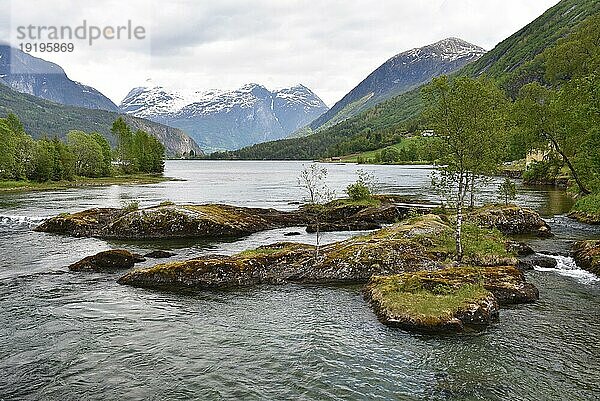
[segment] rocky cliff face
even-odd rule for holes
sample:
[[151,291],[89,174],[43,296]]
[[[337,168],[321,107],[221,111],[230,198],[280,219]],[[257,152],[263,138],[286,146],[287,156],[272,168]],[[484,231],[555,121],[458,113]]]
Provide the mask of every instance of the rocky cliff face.
[[94,88],[69,79],[64,70],[58,65],[30,55],[19,50],[5,45],[0,45],[0,77],[4,84],[19,92],[24,93],[65,105],[77,106],[92,109],[98,109],[112,111],[119,111],[118,107],[108,98]]
[[312,130],[316,130],[323,126],[329,126],[352,116],[382,101],[409,90],[427,82],[434,77],[451,73],[476,60],[485,53],[484,49],[457,38],[447,38],[436,43],[404,52],[392,57],[374,71],[347,94],[328,111],[309,125]]
[[209,91],[193,91],[185,93],[168,90],[162,87],[142,88],[133,88],[120,104],[121,111],[134,116],[141,117],[182,129],[189,133],[202,148],[209,150],[235,149],[257,143],[283,138],[311,121],[327,110],[327,106],[309,89],[302,85],[272,91],[259,84],[248,84],[236,90],[230,91],[213,90]]

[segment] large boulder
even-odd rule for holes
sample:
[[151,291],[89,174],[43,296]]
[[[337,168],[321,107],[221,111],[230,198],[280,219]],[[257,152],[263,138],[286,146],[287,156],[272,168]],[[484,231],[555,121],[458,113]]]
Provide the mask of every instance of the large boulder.
[[483,329],[498,318],[498,305],[533,302],[538,299],[539,294],[535,286],[526,282],[523,273],[511,266],[500,266],[496,267],[455,267],[432,271],[424,271],[387,276],[373,276],[364,291],[365,298],[369,301],[380,321],[389,326],[413,331],[436,332],[459,332]]
[[540,237],[548,237],[552,236],[550,228],[537,212],[527,208],[524,208],[513,205],[490,205],[475,210],[467,215],[467,220],[486,228],[495,228],[507,235],[514,235],[533,234]]
[[600,276],[600,240],[585,240],[583,241],[578,241],[574,243],[572,251],[573,257],[577,265],[583,269]]
[[79,261],[70,265],[68,268],[73,271],[109,272],[112,271],[128,269],[132,268],[136,262],[141,261],[139,255],[134,254],[126,250],[117,249],[100,252],[94,255],[86,257]]

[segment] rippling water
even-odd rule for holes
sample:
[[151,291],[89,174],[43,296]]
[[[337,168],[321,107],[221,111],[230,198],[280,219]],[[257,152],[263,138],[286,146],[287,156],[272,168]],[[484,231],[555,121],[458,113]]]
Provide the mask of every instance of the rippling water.
[[[381,326],[363,300],[358,286],[262,286],[250,289],[192,293],[165,293],[116,285],[117,274],[71,274],[65,266],[86,255],[117,246],[142,252],[154,249],[173,249],[180,260],[207,252],[230,253],[279,240],[315,241],[302,227],[262,232],[237,241],[213,241],[109,242],[97,239],[68,238],[31,231],[31,227],[49,215],[96,206],[118,206],[124,200],[139,199],[144,206],[168,199],[183,203],[217,202],[291,209],[302,194],[295,181],[302,163],[242,162],[167,162],[167,174],[187,180],[144,186],[119,186],[21,194],[0,194],[0,399],[265,399],[304,399],[589,400],[598,399],[597,382],[600,369],[600,284],[594,276],[587,277],[564,256],[558,269],[532,271],[528,278],[540,288],[540,302],[501,310],[501,321],[477,336],[431,336],[411,334]],[[427,192],[429,169],[424,167],[366,166],[377,178],[383,191],[410,194],[416,199],[434,200]],[[565,253],[569,242],[579,237],[600,237],[598,230],[555,215],[549,220],[558,238],[532,243],[545,253]],[[528,189],[520,192],[519,202],[529,204],[547,214],[560,213],[566,200],[555,192]],[[340,194],[345,186],[356,179],[353,165],[328,165],[330,185]],[[325,241],[337,241],[355,233],[326,233]],[[482,192],[484,197],[492,199],[495,182]],[[288,231],[301,231],[302,236],[284,237]]]

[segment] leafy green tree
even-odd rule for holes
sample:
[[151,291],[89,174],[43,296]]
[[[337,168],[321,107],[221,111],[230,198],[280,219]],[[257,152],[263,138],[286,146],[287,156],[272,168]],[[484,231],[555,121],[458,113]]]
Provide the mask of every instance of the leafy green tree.
[[54,155],[54,164],[52,180],[56,181],[65,180],[73,180],[75,175],[75,156],[66,144],[59,140],[58,137],[54,137],[52,141],[55,150]]
[[53,143],[47,138],[43,138],[35,142],[33,152],[32,162],[28,174],[28,179],[40,182],[45,182],[52,179],[55,165],[56,151]]
[[504,201],[507,206],[510,200],[514,200],[516,197],[516,186],[514,182],[510,178],[506,177],[502,184],[499,185],[499,192],[501,197]]
[[577,157],[582,139],[578,129],[573,129],[573,124],[577,123],[569,113],[567,105],[559,92],[543,87],[538,83],[530,83],[522,87],[518,99],[514,104],[513,113],[521,130],[528,138],[533,148],[545,148],[549,146],[551,150],[557,152],[568,167],[581,193],[586,194],[590,192],[581,178],[578,171],[573,163],[573,159]]
[[0,143],[1,147],[0,152],[0,179],[11,179],[13,178],[15,163],[16,141],[14,135],[7,122],[6,119],[0,119]]
[[443,160],[440,169],[454,194],[453,198],[456,210],[455,238],[456,242],[456,260],[461,263],[463,255],[462,232],[463,211],[468,191],[472,189],[473,177],[493,173],[501,162],[505,148],[503,134],[506,129],[507,98],[495,85],[486,80],[461,77],[450,82],[447,77],[443,76],[433,80],[423,91],[423,96],[426,106],[425,118],[429,126],[441,140]]
[[80,131],[70,131],[67,136],[67,143],[75,158],[75,174],[86,177],[101,177],[104,160],[101,145],[97,143],[92,136]]
[[324,204],[325,204],[333,199],[334,195],[325,182],[328,172],[325,167],[320,167],[317,163],[313,163],[302,170],[298,179],[299,184],[307,193],[307,200],[314,213],[314,217],[316,232],[315,257],[318,258],[319,254],[321,213],[324,211]]
[[118,117],[114,122],[111,131],[117,140],[116,159],[124,173],[128,174],[134,172],[135,166],[133,146],[134,146],[133,135],[130,129],[122,117]]
[[112,175],[112,150],[108,141],[105,137],[98,133],[95,132],[90,134],[91,138],[100,146],[102,153],[102,163],[100,171],[100,176],[108,176]]

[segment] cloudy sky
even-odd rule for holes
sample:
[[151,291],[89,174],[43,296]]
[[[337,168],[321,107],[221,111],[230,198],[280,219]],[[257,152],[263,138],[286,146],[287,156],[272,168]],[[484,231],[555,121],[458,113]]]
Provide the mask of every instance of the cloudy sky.
[[98,40],[90,46],[86,41],[74,40],[75,50],[71,53],[35,53],[35,55],[60,64],[71,78],[97,88],[118,104],[130,89],[137,86],[160,85],[178,89],[232,89],[252,81],[273,88],[300,83],[312,88],[330,107],[378,66],[397,53],[434,42],[446,37],[455,36],[489,49],[555,4],[559,0],[376,0],[248,0],[160,0],[106,1],[74,0],[0,0],[3,12],[0,18],[0,36],[15,46],[28,41],[17,38],[18,26],[81,26],[82,22],[102,28],[123,25],[142,26],[146,32],[145,39]]

